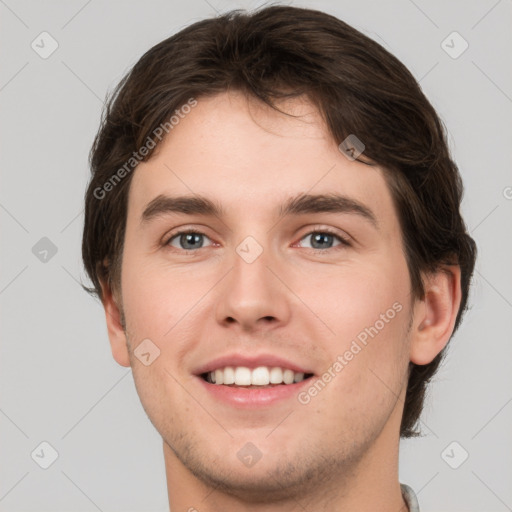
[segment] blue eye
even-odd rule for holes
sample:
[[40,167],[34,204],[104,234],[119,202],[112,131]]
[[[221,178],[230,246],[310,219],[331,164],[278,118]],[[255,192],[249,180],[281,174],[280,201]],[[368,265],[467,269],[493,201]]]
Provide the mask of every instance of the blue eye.
[[311,249],[320,252],[325,252],[325,250],[332,249],[336,247],[332,245],[336,240],[339,242],[336,246],[350,246],[350,243],[344,238],[337,234],[335,234],[328,230],[324,230],[312,231],[305,236],[300,240],[310,239]]
[[[180,249],[187,251],[193,251],[204,247],[202,242],[202,238],[207,237],[203,233],[194,230],[188,229],[188,230],[179,232],[172,235],[165,243],[166,246],[171,246],[175,248]],[[170,242],[176,239],[179,245],[178,248]]]
[[[300,239],[301,241],[309,238],[311,246],[306,248],[318,253],[326,252],[330,249],[334,249],[344,247],[350,247],[351,243],[346,239],[338,234],[336,234],[327,229],[323,229],[310,232]],[[166,247],[170,246],[174,249],[181,250],[187,252],[193,252],[213,244],[204,245],[204,239],[211,240],[205,234],[193,229],[188,229],[174,233],[162,244]],[[339,243],[335,244],[336,240]]]

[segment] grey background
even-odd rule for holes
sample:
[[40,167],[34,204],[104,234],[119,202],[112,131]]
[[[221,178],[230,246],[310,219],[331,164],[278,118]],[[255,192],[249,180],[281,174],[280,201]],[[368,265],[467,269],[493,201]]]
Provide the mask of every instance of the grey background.
[[[0,67],[1,137],[2,143],[0,205],[1,241],[0,299],[2,310],[0,357],[0,511],[164,511],[168,509],[161,440],[140,406],[130,370],[117,365],[111,357],[102,306],[83,292],[78,283],[86,282],[80,258],[83,195],[89,176],[86,157],[99,123],[104,96],[145,50],[194,21],[237,7],[252,8],[263,2],[209,0],[169,1],[46,1],[0,0],[2,62]],[[331,12],[381,43],[409,67],[449,129],[451,147],[466,184],[463,213],[480,250],[468,314],[451,344],[448,359],[436,377],[422,417],[423,438],[401,442],[400,479],[417,491],[422,511],[512,511],[512,385],[510,332],[512,327],[511,230],[512,207],[511,142],[512,73],[510,66],[512,4],[510,0],[446,1],[399,0],[384,2],[347,1],[287,2]],[[43,30],[49,32],[60,47],[45,60],[30,47]],[[30,455],[45,440],[60,455],[48,469],[42,469]],[[455,60],[440,45],[455,30],[469,43],[469,48]],[[57,253],[43,263],[31,250],[45,236],[57,247]],[[466,451],[470,457],[456,469],[449,466],[460,464]],[[447,42],[457,50],[461,42]]]

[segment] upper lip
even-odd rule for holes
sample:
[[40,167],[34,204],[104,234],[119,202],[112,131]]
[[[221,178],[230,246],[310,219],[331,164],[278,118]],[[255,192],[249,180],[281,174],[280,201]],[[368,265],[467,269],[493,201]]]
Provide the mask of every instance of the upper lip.
[[199,375],[229,366],[234,367],[246,367],[252,369],[263,366],[270,367],[279,367],[293,370],[294,372],[309,373],[314,373],[307,369],[302,365],[272,354],[247,355],[237,354],[229,354],[218,357],[198,367],[194,372],[195,375]]

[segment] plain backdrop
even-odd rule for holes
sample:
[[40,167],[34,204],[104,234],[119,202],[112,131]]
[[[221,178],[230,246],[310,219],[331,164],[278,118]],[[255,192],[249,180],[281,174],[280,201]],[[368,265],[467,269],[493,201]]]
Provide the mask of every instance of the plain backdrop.
[[[194,21],[236,8],[254,8],[263,2],[211,0],[164,1],[52,0],[43,1],[0,0],[1,185],[0,190],[1,257],[0,434],[0,511],[35,511],[164,511],[168,509],[161,439],[145,415],[135,390],[131,370],[119,366],[112,360],[102,306],[83,291],[79,283],[87,283],[80,256],[83,221],[83,196],[89,177],[87,155],[97,129],[105,96],[147,49]],[[451,1],[399,0],[386,2],[335,0],[286,3],[320,9],[339,17],[381,43],[409,68],[449,129],[450,146],[465,183],[463,214],[480,250],[469,308],[462,326],[452,340],[447,360],[433,381],[422,418],[423,437],[401,442],[399,479],[417,492],[422,512],[500,512],[512,509],[512,387],[511,356],[512,304],[511,267],[512,199],[511,148],[512,74],[510,64],[512,2],[508,0]],[[41,467],[58,457],[46,470]]]

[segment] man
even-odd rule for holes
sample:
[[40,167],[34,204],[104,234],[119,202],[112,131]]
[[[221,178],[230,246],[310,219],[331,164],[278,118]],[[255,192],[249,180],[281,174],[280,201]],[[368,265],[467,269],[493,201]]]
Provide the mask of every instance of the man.
[[195,23],[148,51],[121,83],[110,101],[91,154],[92,179],[87,192],[83,244],[84,265],[104,306],[113,356],[120,365],[131,366],[140,400],[163,441],[170,507],[174,511],[419,511],[414,490],[398,481],[399,438],[415,436],[426,387],[465,311],[476,251],[459,212],[463,186],[437,115],[406,68],[378,44],[336,18],[313,10],[274,5],[251,14],[236,12]]

